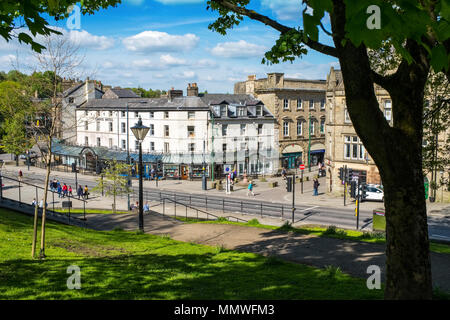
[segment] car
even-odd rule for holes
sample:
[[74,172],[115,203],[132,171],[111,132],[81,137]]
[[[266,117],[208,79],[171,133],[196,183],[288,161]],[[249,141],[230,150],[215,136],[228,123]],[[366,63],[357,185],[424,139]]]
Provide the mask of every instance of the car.
[[365,194],[365,198],[364,196],[363,201],[370,200],[379,201],[383,201],[384,203],[384,194],[383,190],[379,187],[376,187],[372,185],[366,185],[365,187],[364,185]]
[[[30,151],[30,160],[31,158],[35,158],[37,157],[37,153],[34,151]],[[27,155],[26,153],[24,154],[19,155],[19,159],[27,159]]]

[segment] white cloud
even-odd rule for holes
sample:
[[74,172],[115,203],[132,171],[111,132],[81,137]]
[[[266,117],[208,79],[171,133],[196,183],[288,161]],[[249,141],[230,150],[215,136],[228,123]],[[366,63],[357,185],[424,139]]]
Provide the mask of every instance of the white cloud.
[[159,60],[153,59],[140,59],[132,61],[132,65],[137,68],[148,70],[163,70],[172,67],[182,66],[187,64],[186,60],[174,57],[168,54],[166,55],[161,55]]
[[86,47],[91,48],[98,50],[104,50],[110,48],[114,45],[114,39],[103,36],[99,36],[93,35],[88,32],[84,30],[80,31],[75,30],[71,30],[68,34],[68,36],[71,42],[78,45],[82,47]]
[[170,66],[177,66],[184,65],[186,64],[186,60],[177,58],[174,57],[169,54],[165,55],[161,55],[160,60],[160,61],[163,65]]
[[184,71],[181,73],[175,75],[174,77],[180,79],[192,79],[196,78],[196,73],[194,71],[188,70],[189,71]]
[[177,35],[171,35],[165,32],[151,31],[145,31],[135,35],[124,39],[123,42],[126,48],[131,51],[140,52],[160,52],[183,51],[188,51],[194,48],[199,41],[199,37],[193,34]]
[[198,61],[197,60],[194,64],[193,62],[193,66],[198,67],[209,68],[213,68],[217,66],[217,62],[209,59],[202,59]]
[[16,56],[11,54],[6,54],[8,55],[0,56],[0,66],[5,67],[11,67],[13,63],[16,59]]
[[262,6],[270,9],[274,12],[277,18],[281,20],[292,20],[299,21],[302,17],[302,12],[303,8],[302,4],[300,0],[262,0]]
[[217,44],[211,51],[212,54],[219,57],[232,58],[242,58],[255,57],[262,56],[267,50],[267,48],[263,46],[249,43],[244,40],[241,40],[236,42],[226,42]]

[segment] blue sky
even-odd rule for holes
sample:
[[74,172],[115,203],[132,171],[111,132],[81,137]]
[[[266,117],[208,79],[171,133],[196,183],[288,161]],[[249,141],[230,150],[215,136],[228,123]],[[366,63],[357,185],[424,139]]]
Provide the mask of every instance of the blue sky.
[[[66,21],[50,24],[66,29],[65,34],[78,43],[85,57],[82,77],[89,75],[109,85],[126,87],[130,86],[166,90],[172,87],[185,90],[188,83],[194,82],[198,84],[200,91],[232,93],[234,82],[245,80],[249,74],[256,74],[258,78],[265,77],[267,72],[284,72],[287,77],[314,79],[325,79],[331,66],[338,67],[337,60],[311,50],[308,54],[292,63],[286,63],[270,66],[260,64],[264,54],[274,43],[278,37],[278,32],[258,22],[247,19],[223,36],[208,29],[208,25],[217,17],[217,13],[206,10],[206,0],[124,0],[118,7],[100,11],[90,16],[81,16],[80,29],[76,30],[67,29]],[[302,26],[300,0],[261,0],[251,2],[252,8],[289,26]],[[11,61],[18,51],[21,61],[33,61],[28,59],[29,49],[13,41],[7,44],[1,38],[0,47],[0,70],[11,70]],[[331,40],[321,33],[321,41],[331,44]]]

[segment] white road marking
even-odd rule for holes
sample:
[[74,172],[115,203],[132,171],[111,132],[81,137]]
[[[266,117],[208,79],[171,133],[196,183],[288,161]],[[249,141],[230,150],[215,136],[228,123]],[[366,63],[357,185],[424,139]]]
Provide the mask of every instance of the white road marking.
[[314,206],[312,207],[311,207],[301,210],[295,212],[302,212],[310,210],[315,208],[319,208],[319,206]]

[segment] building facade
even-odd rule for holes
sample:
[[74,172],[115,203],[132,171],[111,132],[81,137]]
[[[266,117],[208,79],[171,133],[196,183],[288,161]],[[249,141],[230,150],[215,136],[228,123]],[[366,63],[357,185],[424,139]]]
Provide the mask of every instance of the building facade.
[[[325,163],[327,167],[327,192],[338,193],[344,192],[344,187],[339,178],[339,169],[345,165],[356,173],[365,172],[367,177],[367,183],[380,184],[381,180],[377,166],[366,150],[362,142],[356,133],[346,108],[344,85],[341,70],[336,70],[332,67],[327,77],[326,108],[327,113],[326,134],[326,144]],[[387,121],[392,125],[392,102],[388,92],[379,86],[375,84],[375,91],[377,99]]]
[[325,105],[325,98],[326,84],[325,80],[309,80],[285,78],[283,73],[268,73],[267,78],[257,79],[255,75],[248,76],[247,81],[235,83],[234,92],[242,94],[252,94],[258,99],[262,101],[266,107],[274,116],[276,120],[275,129],[278,134],[278,150],[280,158],[279,165],[289,169],[294,169],[301,163],[313,166],[323,162],[325,153],[325,147],[324,143],[326,118]]

